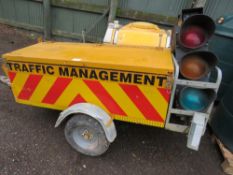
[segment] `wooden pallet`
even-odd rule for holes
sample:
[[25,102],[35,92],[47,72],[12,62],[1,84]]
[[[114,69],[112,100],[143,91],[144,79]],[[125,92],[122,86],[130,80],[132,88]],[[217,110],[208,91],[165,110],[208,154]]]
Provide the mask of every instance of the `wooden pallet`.
[[233,153],[226,148],[219,139],[216,138],[216,141],[224,158],[225,159],[221,165],[221,166],[223,170],[226,174],[233,175]]

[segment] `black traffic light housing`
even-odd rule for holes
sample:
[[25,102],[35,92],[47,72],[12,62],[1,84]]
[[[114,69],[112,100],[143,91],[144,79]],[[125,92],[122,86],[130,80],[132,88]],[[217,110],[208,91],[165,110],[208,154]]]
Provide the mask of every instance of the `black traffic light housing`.
[[[203,14],[203,8],[197,8],[195,9],[186,9],[182,10],[182,14],[177,18],[179,18],[178,23],[174,30],[176,32],[175,37],[175,42],[173,42],[174,47],[173,50],[177,61],[179,65],[179,71],[180,73],[179,78],[184,80],[191,81],[198,81],[202,82],[205,81],[209,81],[209,74],[217,64],[217,56],[208,50],[208,41],[214,33],[215,29],[215,24],[213,20],[208,16]],[[182,109],[189,110],[200,111],[207,109],[208,105],[214,100],[216,96],[216,92],[212,89],[200,89],[184,86],[177,89],[179,105]],[[199,107],[195,109],[195,105]],[[204,106],[203,108],[200,106]],[[189,106],[190,108],[186,107]]]
[[181,60],[179,64],[180,68],[180,73],[184,78],[192,80],[200,80],[204,79],[215,66],[217,63],[217,57],[211,52],[210,52],[203,50],[199,50],[197,51],[189,52],[181,57]]
[[208,16],[201,14],[196,14],[198,15],[189,16],[182,24],[179,32],[179,36],[178,40],[180,45],[185,48],[192,49],[196,49],[202,47],[208,42],[209,38],[213,35],[215,28],[215,24],[213,20]]
[[[217,57],[212,53],[208,51],[207,45],[208,41],[214,33],[215,28],[215,24],[213,20],[209,16],[202,14],[203,12],[202,8],[198,8],[194,9],[186,9],[182,10],[182,14],[179,17],[179,25],[175,26],[176,38],[174,52],[175,52],[175,56],[180,66],[181,77],[192,80],[203,80],[204,77],[208,76],[209,72],[214,68],[217,63]],[[184,75],[187,70],[183,70],[185,64],[183,62],[187,63],[187,57],[191,57],[194,59],[189,59],[189,67],[191,71],[189,74],[193,73],[197,75],[202,72],[202,75],[196,76]],[[200,72],[194,73],[195,67],[199,65],[204,69],[196,69],[196,70]],[[193,60],[193,66],[190,66]]]
[[181,16],[182,21],[184,21],[189,17],[194,15],[203,14],[203,8],[191,8],[189,9],[182,9],[182,12],[180,16],[179,15],[179,19]]

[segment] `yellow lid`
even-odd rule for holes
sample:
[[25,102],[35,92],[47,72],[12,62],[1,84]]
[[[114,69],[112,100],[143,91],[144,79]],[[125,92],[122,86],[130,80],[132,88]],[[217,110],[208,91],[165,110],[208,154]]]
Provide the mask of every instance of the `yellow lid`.
[[161,73],[173,72],[173,68],[172,55],[170,49],[161,48],[139,47],[117,46],[115,45],[97,44],[69,43],[70,42],[43,42],[18,50],[8,53],[2,56],[9,61],[28,62],[39,63],[54,64],[71,65],[103,68],[123,70],[132,71],[136,71],[154,73]]
[[144,22],[134,22],[126,25],[119,30],[117,38],[117,44],[120,45],[127,45],[142,46],[157,47],[161,47],[165,48],[166,47],[168,35],[165,30],[161,29],[156,25],[150,23]]

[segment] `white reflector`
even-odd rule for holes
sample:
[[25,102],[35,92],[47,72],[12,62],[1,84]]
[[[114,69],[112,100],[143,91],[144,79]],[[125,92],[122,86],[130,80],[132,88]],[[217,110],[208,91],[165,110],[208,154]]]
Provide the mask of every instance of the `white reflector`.
[[202,135],[203,135],[205,130],[206,124],[206,120],[205,118],[206,114],[196,112],[198,113],[195,113],[193,118],[192,121],[190,129],[188,135],[187,147],[189,148],[197,151],[199,147]]

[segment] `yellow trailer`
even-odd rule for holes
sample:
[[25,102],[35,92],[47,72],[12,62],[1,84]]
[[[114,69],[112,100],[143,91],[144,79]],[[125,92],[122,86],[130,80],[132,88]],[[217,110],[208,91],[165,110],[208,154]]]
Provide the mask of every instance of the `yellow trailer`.
[[23,104],[55,109],[64,110],[75,104],[82,103],[89,103],[97,106],[104,110],[111,118],[118,120],[131,122],[155,126],[164,127],[167,113],[171,89],[172,80],[174,68],[170,49],[162,48],[148,48],[94,44],[65,43],[63,42],[44,42],[2,55],[6,59],[5,69],[11,81],[13,93],[16,101]]
[[115,119],[125,121],[161,127],[164,127],[168,106],[171,88],[171,84],[174,70],[172,60],[172,55],[169,49],[162,49],[130,47],[106,45],[48,42],[44,42],[3,55],[6,60],[7,73],[10,78],[12,85],[12,91],[17,102],[25,104],[61,110],[63,110],[76,103],[87,102],[99,106]]
[[[152,24],[144,23],[141,22],[128,25],[120,28],[109,26],[104,39],[105,44],[94,44],[59,42],[43,42],[18,50],[2,55],[5,61],[3,67],[10,80],[12,90],[15,100],[19,103],[41,107],[55,109],[62,111],[56,123],[56,128],[65,119],[70,118],[66,124],[65,129],[65,137],[72,147],[78,151],[87,155],[95,156],[100,155],[105,152],[110,144],[116,137],[116,131],[113,119],[123,121],[159,127],[181,132],[186,132],[190,126],[171,123],[171,113],[194,116],[190,132],[190,145],[194,145],[198,150],[200,139],[207,123],[209,114],[174,109],[174,99],[177,81],[183,85],[190,85],[208,87],[214,86],[217,90],[220,82],[216,85],[190,81],[184,81],[178,80],[179,71],[179,67],[174,58],[170,46],[171,32],[163,30]],[[197,132],[198,137],[192,137]]]

